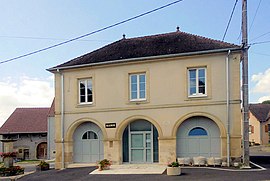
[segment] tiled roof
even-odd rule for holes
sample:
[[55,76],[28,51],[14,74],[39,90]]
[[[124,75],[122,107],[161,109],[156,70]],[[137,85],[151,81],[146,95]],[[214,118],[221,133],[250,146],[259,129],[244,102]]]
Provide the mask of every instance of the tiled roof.
[[258,121],[263,122],[267,121],[269,119],[270,113],[270,104],[250,104],[249,107],[251,113],[256,117]]
[[50,108],[17,108],[11,115],[3,125],[0,129],[0,134],[19,133],[36,133],[47,132],[47,117]]
[[128,39],[124,38],[94,51],[84,55],[71,60],[67,62],[57,66],[49,70],[65,67],[72,66],[88,64],[101,63],[118,60],[152,56],[165,55],[184,53],[188,53],[204,51],[211,50],[226,49],[231,48],[241,48],[239,46],[221,41],[211,39],[200,36],[187,33],[179,31],[176,32],[135,38],[130,38]]

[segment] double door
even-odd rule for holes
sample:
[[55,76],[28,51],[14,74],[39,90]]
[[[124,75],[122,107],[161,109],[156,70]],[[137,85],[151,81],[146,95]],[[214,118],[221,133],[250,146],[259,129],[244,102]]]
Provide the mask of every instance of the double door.
[[130,139],[129,144],[130,142],[129,149],[129,154],[130,162],[133,163],[152,163],[153,161],[153,136],[152,131],[136,131],[132,132],[131,130],[130,135]]

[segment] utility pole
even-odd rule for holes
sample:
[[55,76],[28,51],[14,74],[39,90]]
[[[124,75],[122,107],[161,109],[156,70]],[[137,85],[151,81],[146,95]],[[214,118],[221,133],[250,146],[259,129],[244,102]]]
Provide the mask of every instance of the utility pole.
[[248,44],[247,25],[247,0],[242,0],[242,91],[243,115],[243,130],[242,128],[243,134],[243,163],[244,167],[249,167],[249,117],[249,101],[248,82]]

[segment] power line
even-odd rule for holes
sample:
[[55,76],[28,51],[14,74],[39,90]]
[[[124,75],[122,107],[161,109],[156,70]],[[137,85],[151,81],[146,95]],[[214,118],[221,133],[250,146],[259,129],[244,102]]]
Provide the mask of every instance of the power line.
[[227,33],[227,31],[229,27],[230,23],[234,13],[236,5],[237,5],[238,0],[236,0],[231,13],[227,26],[222,39],[223,42]]
[[259,36],[252,39],[251,41],[258,39],[268,34],[270,34],[270,30],[269,32],[267,32]]
[[[21,36],[0,36],[0,38],[4,38],[19,39],[29,39],[33,40],[31,39],[36,40],[47,40],[60,41],[58,40],[63,41],[68,40],[70,39],[59,38],[55,38],[41,37],[37,37]],[[82,39],[76,41],[90,41],[94,42],[92,41],[105,42],[111,42],[108,40],[93,40],[85,39],[81,40]]]
[[267,43],[270,43],[270,41],[264,41],[260,42],[251,43],[248,45],[255,45]]
[[255,13],[251,24],[249,28],[249,32],[250,32],[253,25],[255,19],[258,12],[259,6],[260,8],[261,2],[263,0],[260,0]]
[[103,31],[114,27],[125,23],[130,21],[144,16],[152,13],[170,6],[180,2],[184,0],[178,0],[173,2],[172,2],[152,10],[146,12],[135,16],[119,22],[105,27],[91,32],[66,41],[52,45],[48,47],[37,50],[23,55],[19,56],[3,61],[0,62],[0,64],[6,63],[12,61],[25,57],[35,54],[51,49],[68,43],[85,37],[92,35],[96,33],[101,32]]
[[267,54],[258,52],[250,51],[250,53],[261,55],[266,56],[270,56],[270,54]]

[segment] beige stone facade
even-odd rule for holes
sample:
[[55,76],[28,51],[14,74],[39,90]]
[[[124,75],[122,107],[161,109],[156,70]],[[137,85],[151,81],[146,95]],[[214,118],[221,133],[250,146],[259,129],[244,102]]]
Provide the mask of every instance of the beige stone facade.
[[269,144],[269,131],[268,125],[270,125],[270,121],[268,118],[268,120],[264,122],[260,122],[251,112],[250,114],[249,124],[250,126],[249,135],[249,139],[251,144],[256,144],[265,145]]
[[[138,120],[145,120],[152,123],[158,131],[159,163],[164,163],[175,160],[177,145],[176,143],[177,131],[180,125],[189,118],[198,117],[204,117],[210,119],[218,126],[220,133],[220,141],[221,145],[218,149],[222,158],[227,157],[227,112],[226,97],[227,93],[226,88],[226,62],[227,52],[206,54],[188,56],[181,56],[162,58],[133,62],[106,64],[108,65],[87,66],[79,68],[73,68],[55,71],[55,112],[56,168],[62,168],[62,150],[64,150],[64,157],[65,167],[69,164],[73,163],[74,157],[74,149],[73,136],[74,132],[78,126],[85,122],[91,122],[96,124],[101,130],[103,135],[104,153],[104,157],[112,160],[114,164],[122,164],[123,158],[122,138],[124,130],[129,123]],[[240,99],[240,52],[232,52],[229,58],[229,96],[230,152],[231,157],[241,157],[241,122]],[[191,97],[188,94],[188,69],[202,67],[206,68],[206,87],[207,95],[203,96]],[[142,101],[130,101],[130,96],[129,75],[133,73],[142,73],[146,73],[146,100]],[[87,78],[91,78],[93,86],[93,104],[79,104],[79,87],[78,80]],[[63,76],[64,110],[63,114],[61,114],[61,76]],[[63,116],[64,124],[64,149],[62,149],[63,144],[61,138],[61,116]],[[116,128],[105,128],[105,123],[116,123]]]

